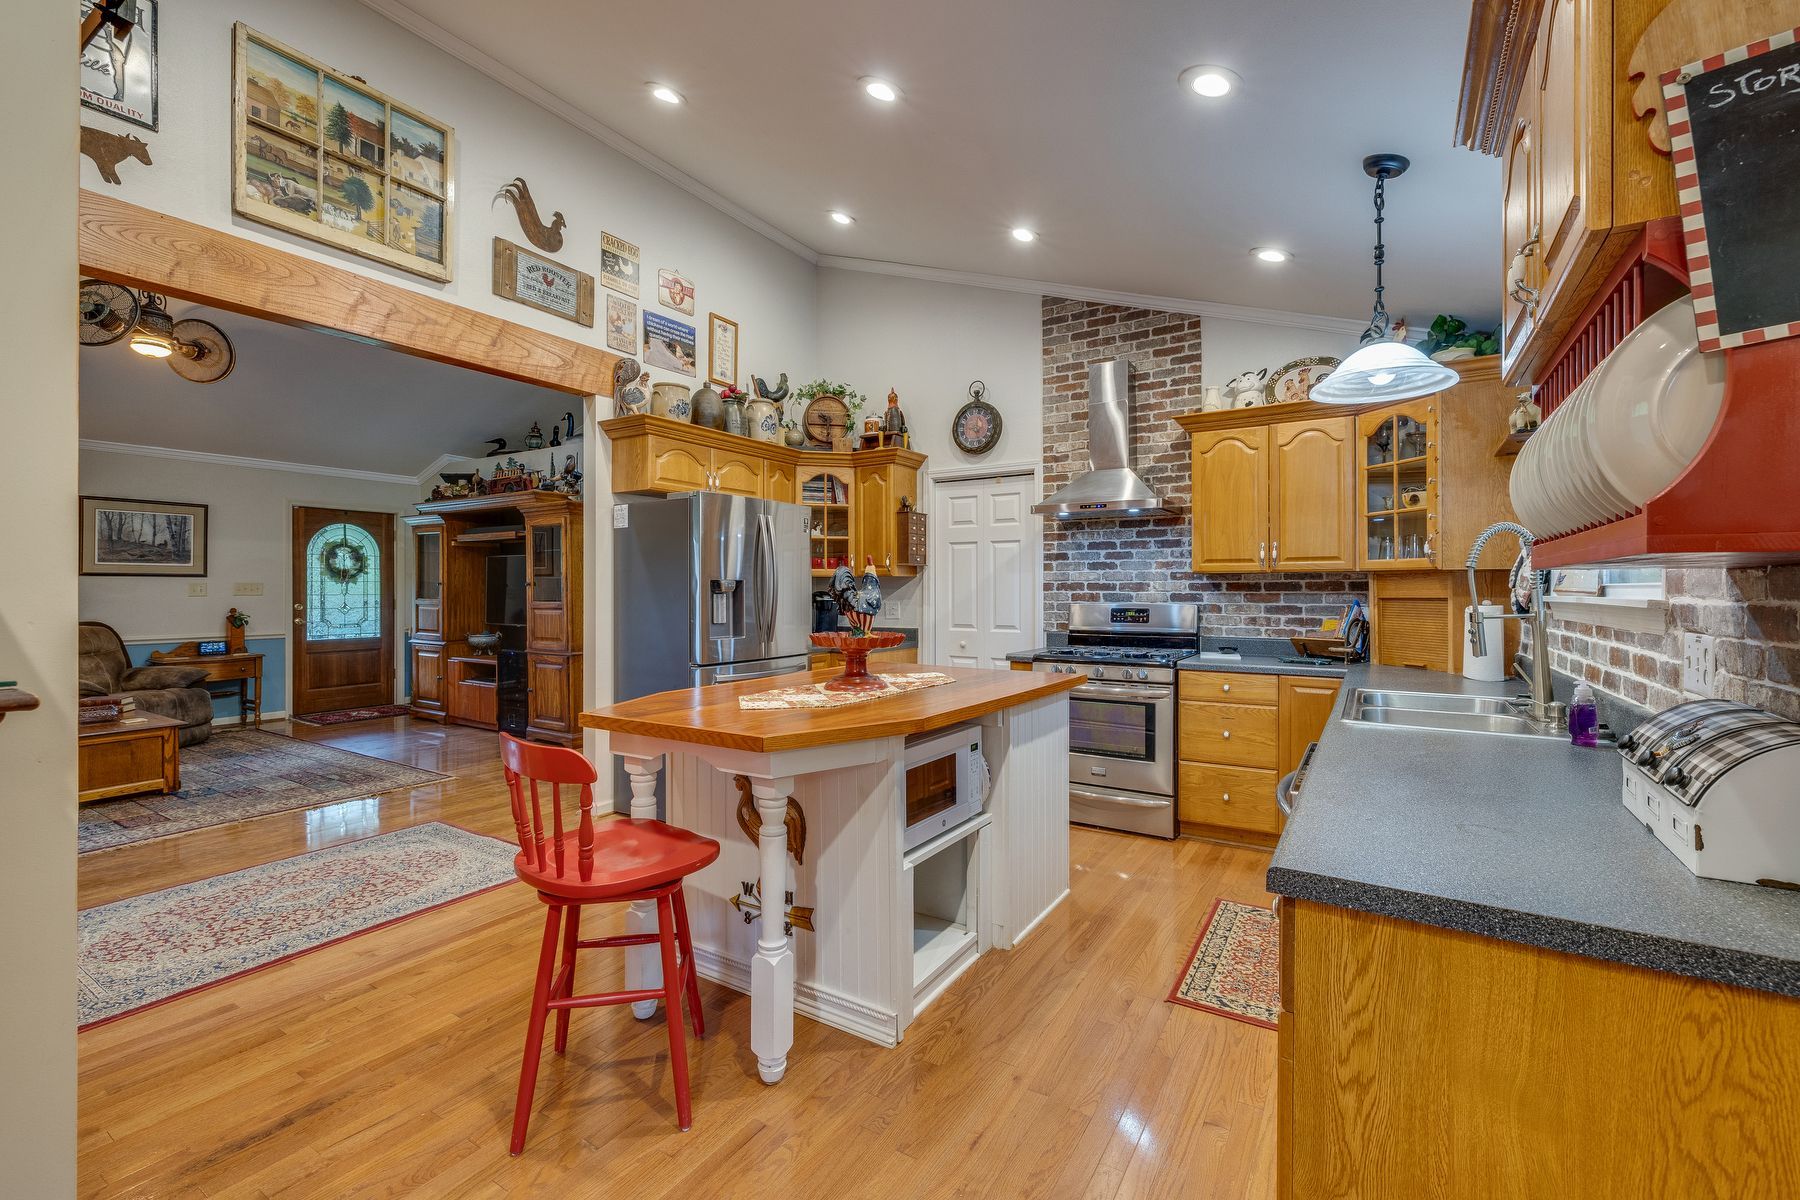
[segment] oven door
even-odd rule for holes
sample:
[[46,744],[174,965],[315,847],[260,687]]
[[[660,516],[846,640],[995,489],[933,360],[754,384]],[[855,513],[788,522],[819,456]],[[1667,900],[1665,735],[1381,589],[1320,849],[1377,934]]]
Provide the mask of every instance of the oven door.
[[1091,683],[1083,684],[1070,692],[1070,783],[1172,797],[1175,787],[1175,702],[1173,685]]

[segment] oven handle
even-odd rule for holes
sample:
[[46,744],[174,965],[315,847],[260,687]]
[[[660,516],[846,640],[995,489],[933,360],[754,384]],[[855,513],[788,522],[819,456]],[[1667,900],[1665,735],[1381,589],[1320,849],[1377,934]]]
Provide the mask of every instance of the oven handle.
[[1170,699],[1173,694],[1172,689],[1164,687],[1124,686],[1114,686],[1099,684],[1084,684],[1072,690],[1071,695],[1076,698],[1115,699],[1151,702]]
[[1170,803],[1167,798],[1159,798],[1128,796],[1112,793],[1101,793],[1071,786],[1069,794],[1072,799],[1079,799],[1120,808],[1153,809],[1167,809]]

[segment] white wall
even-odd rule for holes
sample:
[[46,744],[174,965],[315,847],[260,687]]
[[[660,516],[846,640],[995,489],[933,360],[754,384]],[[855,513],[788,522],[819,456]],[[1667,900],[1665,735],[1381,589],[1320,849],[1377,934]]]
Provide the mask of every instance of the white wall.
[[[356,2],[348,0],[280,4],[265,0],[184,0],[161,5],[161,132],[149,133],[88,110],[81,119],[106,129],[140,133],[149,144],[154,165],[121,164],[122,187],[104,184],[90,160],[82,159],[82,185],[144,206],[372,275],[569,339],[604,347],[604,333],[494,296],[490,287],[492,237],[525,242],[510,206],[489,204],[499,187],[519,175],[528,180],[543,217],[558,209],[566,216],[565,242],[555,259],[597,275],[603,229],[640,245],[653,309],[655,270],[664,266],[682,269],[697,285],[696,318],[676,317],[698,324],[704,361],[706,313],[714,310],[739,322],[743,372],[804,374],[814,364],[814,268],[810,263],[690,195]],[[454,280],[444,285],[234,216],[230,206],[232,21],[238,20],[451,125],[456,130]]]
[[30,185],[0,188],[0,232],[8,286],[0,292],[0,324],[25,352],[12,356],[0,381],[0,428],[20,451],[8,468],[10,510],[0,532],[0,679],[13,680],[42,699],[42,709],[8,716],[0,726],[0,799],[5,821],[0,843],[0,1127],[0,1193],[54,1200],[75,1195],[76,1073],[75,1010],[75,645],[76,411],[77,359],[70,319],[75,300],[76,25],[73,6],[52,3],[8,6],[6,38],[0,40],[0,103],[8,113],[31,115],[7,129],[7,155],[13,164],[29,164]]
[[[82,449],[79,476],[81,494],[207,504],[208,508],[208,575],[205,579],[98,576],[80,578],[79,619],[105,621],[127,641],[175,642],[224,636],[224,613],[233,606],[251,615],[248,638],[289,638],[282,665],[287,674],[282,696],[292,696],[292,509],[298,505],[410,514],[421,493],[417,485],[102,450]],[[395,637],[397,669],[411,618],[412,550],[406,527],[396,520]],[[238,582],[262,584],[262,596],[236,597],[232,591]],[[198,581],[208,586],[205,597],[189,596],[189,585]]]
[[1312,329],[1256,324],[1208,316],[1204,318],[1201,327],[1202,385],[1222,385],[1242,372],[1268,368],[1270,372],[1297,358],[1319,355],[1345,357],[1357,347],[1357,337]]

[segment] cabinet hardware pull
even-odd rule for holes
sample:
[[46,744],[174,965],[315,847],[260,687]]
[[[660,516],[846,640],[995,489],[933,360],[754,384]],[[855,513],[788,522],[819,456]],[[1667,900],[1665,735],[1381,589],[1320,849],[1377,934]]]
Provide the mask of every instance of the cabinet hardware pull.
[[1222,692],[1227,693],[1231,692],[1231,685],[1228,683],[1222,685]]
[[1229,740],[1231,736],[1231,730],[1223,730],[1222,733],[1222,738],[1225,740]]
[[1271,559],[1271,566],[1279,564],[1279,541],[1272,542]]
[[1222,794],[1222,801],[1228,803],[1230,802],[1230,794],[1226,792]]
[[1266,557],[1267,543],[1259,543],[1258,558],[1258,563],[1259,567],[1266,565]]

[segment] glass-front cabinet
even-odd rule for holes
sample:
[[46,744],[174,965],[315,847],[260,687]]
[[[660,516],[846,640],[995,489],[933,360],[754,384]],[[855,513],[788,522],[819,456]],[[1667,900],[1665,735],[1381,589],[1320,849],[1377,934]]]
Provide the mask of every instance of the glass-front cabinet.
[[851,473],[827,469],[803,469],[799,473],[799,499],[810,511],[808,523],[812,575],[816,577],[829,577],[839,565],[856,566],[852,545],[851,490]]
[[414,524],[416,583],[414,602],[414,629],[416,633],[436,635],[442,633],[443,555],[443,521],[426,519],[429,523]]
[[566,565],[568,538],[568,518],[562,515],[541,516],[529,514],[525,523],[528,540],[527,611],[527,647],[532,650],[568,650],[569,628],[565,600],[567,586]]
[[1361,568],[1370,570],[1435,568],[1439,558],[1439,517],[1437,413],[1434,399],[1422,399],[1359,416],[1357,458],[1359,505],[1358,548]]

